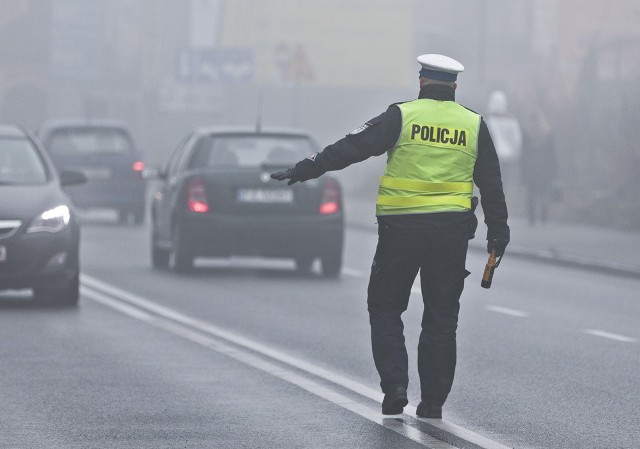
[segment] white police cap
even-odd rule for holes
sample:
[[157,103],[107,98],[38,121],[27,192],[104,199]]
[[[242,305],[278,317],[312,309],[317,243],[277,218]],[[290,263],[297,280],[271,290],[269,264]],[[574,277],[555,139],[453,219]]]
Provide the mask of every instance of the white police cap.
[[420,76],[441,81],[450,82],[456,82],[458,73],[464,71],[464,67],[461,63],[454,59],[440,54],[425,54],[417,57],[417,61],[421,64]]

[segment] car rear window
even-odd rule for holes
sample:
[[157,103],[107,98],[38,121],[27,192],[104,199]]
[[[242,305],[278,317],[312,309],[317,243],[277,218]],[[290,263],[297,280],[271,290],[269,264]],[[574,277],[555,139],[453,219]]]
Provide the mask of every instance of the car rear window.
[[314,143],[309,138],[302,136],[246,136],[240,135],[220,136],[210,135],[203,137],[197,142],[189,164],[189,168],[208,167],[228,167],[232,166],[247,167],[255,167],[263,165],[293,165],[310,154],[316,151]]
[[0,138],[0,184],[44,184],[47,180],[47,171],[38,151],[28,139],[16,138]]
[[100,128],[67,128],[54,131],[48,140],[47,147],[52,156],[64,156],[100,154],[111,154],[118,155],[131,153],[132,149],[132,143],[130,138],[126,132],[118,129]]

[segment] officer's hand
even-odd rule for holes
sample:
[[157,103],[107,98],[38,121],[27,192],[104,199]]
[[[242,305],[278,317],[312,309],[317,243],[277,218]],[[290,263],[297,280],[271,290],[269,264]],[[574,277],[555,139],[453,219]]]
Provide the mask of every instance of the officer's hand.
[[496,253],[496,257],[500,257],[504,254],[506,247],[509,243],[509,239],[499,239],[489,240],[487,246],[487,250],[490,254],[494,249]]
[[286,170],[271,174],[271,178],[279,180],[289,179],[288,185],[292,185],[296,182],[303,182],[310,179],[318,177],[323,173],[319,171],[319,168],[315,165],[315,154],[306,158],[299,162],[293,167]]
[[293,175],[294,168],[293,167],[286,170],[270,174],[271,178],[280,181],[287,179],[290,179],[289,183],[288,181],[288,186],[292,184],[297,181],[292,179]]

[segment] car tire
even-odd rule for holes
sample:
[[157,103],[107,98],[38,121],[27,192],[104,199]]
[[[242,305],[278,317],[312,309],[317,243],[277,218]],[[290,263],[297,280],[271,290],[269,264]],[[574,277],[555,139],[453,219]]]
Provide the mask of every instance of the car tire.
[[119,224],[121,224],[125,225],[129,223],[129,210],[127,209],[119,209],[118,212],[118,220]]
[[193,268],[193,262],[194,258],[192,254],[184,244],[182,238],[180,230],[178,226],[176,226],[173,233],[171,249],[169,252],[169,266],[171,270],[177,273],[185,273],[191,271]]
[[151,255],[152,267],[155,269],[166,269],[169,267],[170,251],[165,248],[158,246],[157,240],[154,232],[152,236],[151,243]]
[[133,211],[133,218],[134,224],[139,225],[143,224],[145,216],[145,211],[144,206],[137,206]]
[[342,270],[342,254],[340,250],[335,252],[326,254],[321,257],[321,267],[322,275],[327,278],[335,278],[339,276]]
[[295,263],[296,271],[300,272],[301,273],[306,273],[310,272],[314,261],[314,258],[309,256],[302,256],[304,257],[299,257],[295,258]]

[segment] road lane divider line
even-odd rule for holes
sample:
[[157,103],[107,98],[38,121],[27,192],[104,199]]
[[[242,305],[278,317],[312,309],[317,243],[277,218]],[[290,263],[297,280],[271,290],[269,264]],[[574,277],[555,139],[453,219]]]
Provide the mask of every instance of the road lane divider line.
[[635,338],[626,336],[595,329],[588,329],[583,332],[590,335],[591,335],[609,339],[621,342],[633,343],[637,343],[639,339]]
[[517,317],[527,317],[531,315],[529,313],[505,307],[493,305],[485,305],[485,309],[490,311],[507,315]]
[[239,349],[218,340],[213,336],[209,336],[160,315],[152,315],[125,303],[120,298],[108,296],[93,288],[82,285],[81,291],[84,298],[88,298],[122,313],[219,353],[299,387],[312,394],[348,410],[366,419],[389,429],[431,449],[457,449],[457,448],[404,423],[399,417],[393,418],[383,417],[380,413],[304,376],[263,359],[243,349]]
[[210,337],[189,329],[177,323],[160,318],[153,322],[153,324],[167,331],[201,345],[254,368],[264,372],[298,387],[314,395],[350,411],[366,419],[389,429],[431,449],[458,449],[453,446],[403,423],[402,421],[385,419],[378,412],[304,376],[265,360],[245,350],[235,348],[224,343],[214,340],[215,337]]
[[82,296],[86,296],[95,301],[110,307],[139,320],[144,321],[151,321],[151,315],[136,307],[133,307],[121,301],[115,300],[108,296],[82,285],[80,291]]
[[[188,327],[189,332],[181,331],[183,336],[203,345],[211,344],[218,352],[226,354],[234,358],[239,357],[238,350],[231,346],[216,342],[201,334],[194,332],[193,329],[230,343],[315,376],[373,401],[381,403],[384,395],[379,391],[331,371],[208,323],[191,317],[142,297],[101,281],[83,273],[80,278],[82,286],[90,295],[100,291],[103,295],[102,304],[110,305],[103,296],[107,295],[116,300],[122,301],[131,307],[142,309],[143,314],[133,312],[124,306],[117,310],[160,327],[175,329],[164,322],[158,325],[157,318],[148,316],[148,312],[177,324]],[[357,404],[346,408],[368,419],[404,435],[409,438],[424,445],[426,440],[435,449],[456,448],[413,427],[403,423],[401,419],[385,417],[380,413],[343,396],[339,397],[346,405]],[[418,418],[415,413],[416,406],[410,403],[405,409],[405,414],[482,448],[487,449],[509,449],[507,446],[450,422],[443,420]],[[270,364],[249,353],[243,352],[242,359],[246,356],[248,360],[256,359],[254,367],[267,371],[259,367],[269,367],[269,373],[286,380],[284,376],[300,376],[276,365],[273,369]],[[303,377],[298,386],[304,387],[306,381],[323,388],[327,388]],[[343,403],[334,402],[339,406]],[[397,426],[398,421],[403,426]],[[95,295],[89,298],[94,299]]]

